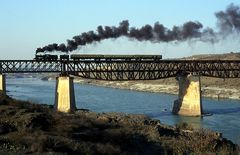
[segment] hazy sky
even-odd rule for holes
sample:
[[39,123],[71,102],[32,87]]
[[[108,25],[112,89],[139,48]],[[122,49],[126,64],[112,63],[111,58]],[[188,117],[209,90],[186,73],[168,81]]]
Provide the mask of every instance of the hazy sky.
[[[234,3],[236,5],[240,5],[240,0],[201,0],[196,1],[190,0],[166,0],[168,1],[152,0],[89,0],[85,1],[79,0],[0,0],[0,18],[1,22],[0,27],[0,59],[33,59],[36,48],[52,43],[65,43],[67,39],[70,39],[74,36],[90,30],[96,30],[98,25],[106,25],[111,26],[116,25],[123,20],[128,19],[131,26],[139,27],[148,24],[152,25],[157,21],[170,28],[174,25],[180,25],[188,21],[199,21],[205,26],[216,28],[216,20],[214,13],[221,10],[225,10],[230,3]],[[240,47],[239,40],[234,37],[210,46],[205,43],[188,41],[183,43],[157,43],[130,41],[126,38],[122,38],[115,40],[110,40],[80,48],[74,52],[81,53],[109,53],[118,54],[122,53],[157,54],[163,54],[164,57],[176,57],[204,53],[219,53],[233,51],[240,51]]]

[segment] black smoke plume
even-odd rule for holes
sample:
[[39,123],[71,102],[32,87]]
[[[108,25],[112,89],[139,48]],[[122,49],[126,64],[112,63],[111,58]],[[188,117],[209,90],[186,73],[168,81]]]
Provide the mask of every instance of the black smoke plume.
[[115,39],[123,36],[140,41],[164,42],[179,41],[184,41],[192,39],[198,39],[201,41],[210,42],[214,42],[218,39],[217,37],[221,36],[225,36],[234,33],[240,33],[240,7],[233,4],[230,4],[225,11],[222,11],[215,13],[217,20],[217,24],[220,30],[217,32],[210,28],[203,29],[203,25],[197,21],[191,21],[187,22],[180,26],[175,26],[171,29],[166,28],[165,26],[157,22],[152,26],[148,24],[140,28],[130,27],[127,19],[119,23],[119,26],[115,27],[116,26],[98,26],[96,32],[94,31],[85,32],[79,35],[75,36],[70,40],[67,40],[67,44],[50,44],[41,48],[37,48],[36,53],[43,52],[50,52],[54,51],[69,52],[76,50],[79,46],[83,46],[87,44],[90,44],[94,42],[98,42],[105,39],[111,39],[109,38]]
[[220,32],[226,35],[230,33],[236,32],[239,33],[240,31],[240,7],[233,4],[230,4],[227,8],[225,12],[224,11],[220,11],[215,14],[215,15],[217,18],[217,24],[220,29]]

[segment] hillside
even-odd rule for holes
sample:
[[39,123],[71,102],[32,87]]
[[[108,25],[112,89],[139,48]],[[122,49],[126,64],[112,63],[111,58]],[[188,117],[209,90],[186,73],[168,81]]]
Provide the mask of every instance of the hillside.
[[195,55],[188,57],[181,58],[183,59],[194,60],[240,60],[240,53],[239,53],[229,52],[231,53],[219,54],[207,54]]

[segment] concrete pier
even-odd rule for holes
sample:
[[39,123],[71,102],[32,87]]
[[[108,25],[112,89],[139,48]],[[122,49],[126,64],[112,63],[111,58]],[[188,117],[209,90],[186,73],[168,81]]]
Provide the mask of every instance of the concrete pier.
[[74,112],[76,110],[75,99],[74,88],[73,77],[65,76],[60,76],[56,78],[56,86],[55,103],[55,109],[58,111],[67,113],[72,112]]
[[190,75],[182,75],[177,77],[177,78],[179,85],[179,90],[178,99],[174,101],[173,110],[171,111],[175,114],[189,116],[201,116],[202,114],[202,106],[201,93],[201,89],[200,76],[193,75],[189,74]]
[[4,95],[6,95],[6,79],[5,75],[1,74],[0,75],[0,92]]

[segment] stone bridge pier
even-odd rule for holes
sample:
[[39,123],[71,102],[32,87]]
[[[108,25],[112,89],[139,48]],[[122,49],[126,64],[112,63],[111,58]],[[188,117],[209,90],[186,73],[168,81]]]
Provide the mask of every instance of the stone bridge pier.
[[4,95],[6,95],[6,78],[4,74],[0,74],[0,92]]
[[64,113],[74,112],[76,109],[75,100],[74,85],[73,80],[74,78],[67,75],[60,75],[60,76],[56,78],[56,85],[55,102],[55,109],[60,112],[66,112]]
[[178,99],[174,101],[174,103],[172,111],[175,114],[189,116],[201,116],[202,114],[202,108],[201,91],[201,87],[200,76],[198,75],[187,74],[185,75],[178,75],[176,79],[178,80],[179,86],[179,90]]

